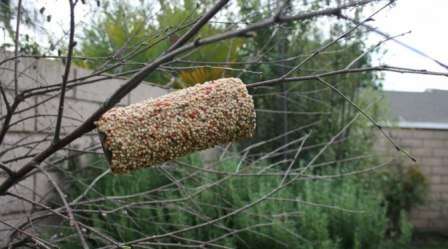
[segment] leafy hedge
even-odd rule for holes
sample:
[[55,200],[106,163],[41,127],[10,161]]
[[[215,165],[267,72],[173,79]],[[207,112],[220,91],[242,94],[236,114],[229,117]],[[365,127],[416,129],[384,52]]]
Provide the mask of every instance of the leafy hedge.
[[[318,180],[302,179],[295,182],[258,204],[218,222],[185,232],[178,235],[190,240],[167,237],[157,242],[197,245],[192,241],[208,241],[207,247],[213,248],[219,245],[235,248],[289,248],[306,249],[317,248],[366,249],[395,247],[399,244],[405,244],[409,241],[411,228],[405,219],[401,219],[401,235],[392,241],[387,238],[386,231],[388,226],[387,207],[382,192],[360,177],[345,177],[331,180]],[[204,171],[196,169],[204,167],[196,155],[182,160],[175,170],[162,170],[155,168],[140,171],[124,176],[104,176],[79,204],[79,219],[121,242],[131,241],[146,236],[163,234],[203,223],[221,217],[262,197],[280,184],[282,171],[271,169],[263,175],[254,175],[263,165],[242,166],[241,176],[232,176],[238,166],[238,161],[232,160],[221,161],[211,170]],[[89,169],[70,173],[73,180],[71,185],[69,198],[75,198],[84,191],[93,178],[105,169],[105,162],[96,158]],[[68,236],[74,232],[68,225],[59,236],[66,237],[63,248],[80,248],[76,236]],[[92,235],[88,240],[94,248],[103,245],[100,239]],[[132,196],[128,198],[116,198],[127,195]]]

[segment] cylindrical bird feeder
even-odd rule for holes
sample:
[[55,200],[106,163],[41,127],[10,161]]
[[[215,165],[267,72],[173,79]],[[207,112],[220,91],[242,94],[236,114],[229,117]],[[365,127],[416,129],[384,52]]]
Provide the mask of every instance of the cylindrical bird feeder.
[[245,84],[238,78],[223,78],[173,92],[164,96],[123,107],[115,107],[104,114],[96,123],[105,153],[113,173],[124,173],[131,170],[143,168],[174,159],[192,152],[205,149],[216,145],[251,137],[255,130],[255,113],[253,101],[247,90]]

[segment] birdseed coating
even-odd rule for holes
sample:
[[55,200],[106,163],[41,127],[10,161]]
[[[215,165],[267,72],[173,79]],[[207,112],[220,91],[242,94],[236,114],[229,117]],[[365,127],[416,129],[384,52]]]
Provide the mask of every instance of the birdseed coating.
[[103,148],[111,157],[109,163],[113,173],[125,173],[132,170],[143,168],[174,159],[192,152],[209,148],[215,145],[235,141],[240,139],[252,137],[255,131],[255,111],[252,97],[248,93],[245,85],[239,78],[223,78],[176,91],[155,99],[151,99],[124,107],[115,107],[108,111],[95,123],[99,132],[103,137]]

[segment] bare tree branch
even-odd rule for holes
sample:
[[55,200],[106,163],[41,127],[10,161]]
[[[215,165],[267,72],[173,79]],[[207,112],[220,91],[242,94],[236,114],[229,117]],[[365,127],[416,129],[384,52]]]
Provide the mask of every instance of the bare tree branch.
[[356,24],[361,25],[370,31],[374,32],[384,37],[389,40],[391,40],[395,42],[401,46],[406,48],[415,53],[430,60],[434,62],[440,66],[448,70],[448,65],[444,63],[439,60],[432,57],[416,48],[409,45],[382,31],[372,26],[365,23],[361,23],[358,21],[345,15],[341,14],[337,15],[344,19],[348,20]]
[[182,46],[189,40],[198,33],[201,28],[206,24],[210,21],[209,20],[215,16],[229,1],[230,0],[219,0],[213,7],[194,24],[188,32],[187,32],[174,43],[166,52],[170,52]]
[[3,83],[1,81],[0,84],[0,91],[4,102],[6,107],[7,112],[9,112],[11,108],[10,104],[6,95],[5,91],[3,87]]
[[[15,57],[18,57],[18,52],[20,44],[19,41],[21,16],[22,14],[22,0],[18,0],[17,16],[16,25],[15,36],[14,43],[15,41],[14,53]],[[16,97],[18,94],[19,89],[18,88],[18,65],[19,61],[15,59],[14,64],[14,92]]]
[[57,143],[60,139],[60,132],[63,115],[64,109],[64,104],[66,88],[68,78],[70,74],[70,70],[75,42],[74,43],[75,25],[75,4],[72,0],[68,0],[70,8],[70,29],[69,34],[68,51],[66,59],[65,70],[62,79],[62,84],[59,103],[57,120],[56,123],[54,136],[53,143]]

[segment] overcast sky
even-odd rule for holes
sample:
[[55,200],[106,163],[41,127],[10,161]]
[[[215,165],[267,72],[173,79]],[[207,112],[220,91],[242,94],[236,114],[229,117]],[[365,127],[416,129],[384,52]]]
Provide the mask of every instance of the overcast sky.
[[[392,35],[396,35],[408,31],[412,32],[398,39],[404,42],[439,60],[448,65],[448,0],[399,0],[394,8],[387,9],[376,16],[375,19],[371,24]],[[448,90],[448,77],[409,75],[393,73],[385,73],[384,89],[388,90],[411,91],[423,91],[430,88],[437,89],[444,89]],[[414,53],[400,46],[393,42],[388,42],[383,46],[388,52],[382,57],[381,62],[396,66],[419,68],[438,71],[444,71],[444,69],[433,62]],[[369,42],[372,44],[382,38],[372,33]]]
[[[375,21],[370,24],[391,35],[397,35],[411,30],[411,33],[398,39],[447,64],[448,64],[448,0],[398,0],[395,7],[387,9],[374,17]],[[448,78],[437,76],[411,75],[392,73],[385,73],[384,89],[388,90],[409,91],[423,91],[426,89],[444,89],[448,90]],[[378,56],[379,60],[375,61],[376,64],[382,63],[395,66],[410,67],[420,69],[425,69],[437,71],[443,71],[444,69],[433,62],[410,51],[398,45],[391,40],[382,47],[388,51],[384,56]],[[65,6],[67,1],[57,0],[41,0],[38,2],[48,3],[44,5],[48,7],[48,13],[52,14],[54,18],[54,25],[66,27],[68,21],[66,16],[68,8]],[[383,39],[383,38],[373,33],[369,37],[368,43],[372,45]],[[86,21],[86,16],[77,16],[78,20]],[[381,5],[377,5],[372,10],[376,10]]]

